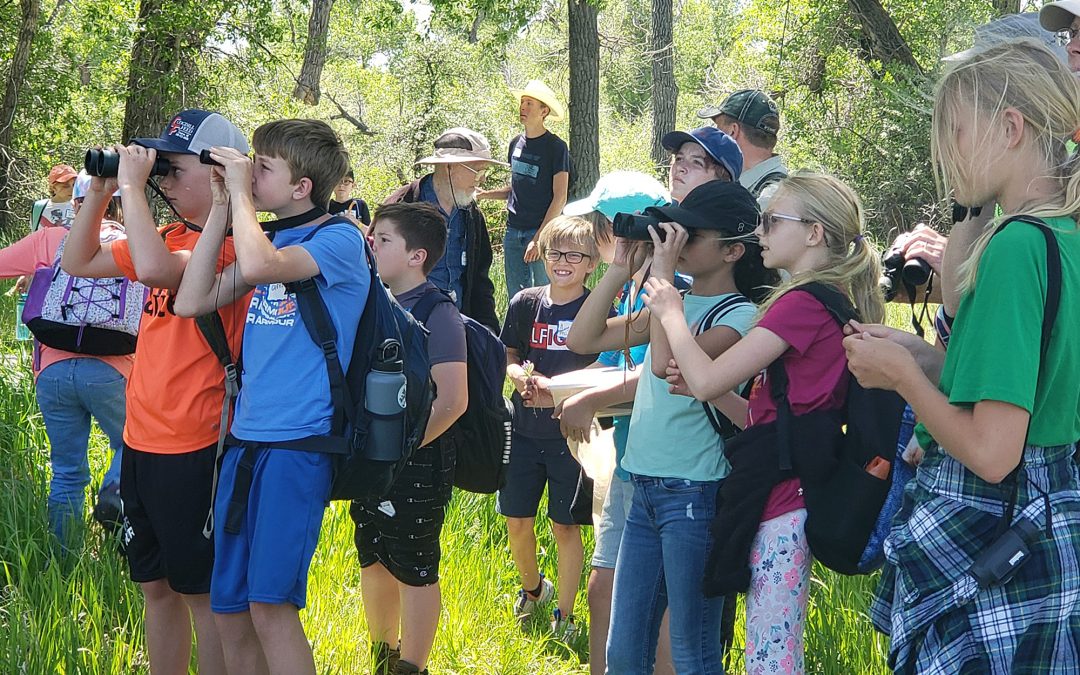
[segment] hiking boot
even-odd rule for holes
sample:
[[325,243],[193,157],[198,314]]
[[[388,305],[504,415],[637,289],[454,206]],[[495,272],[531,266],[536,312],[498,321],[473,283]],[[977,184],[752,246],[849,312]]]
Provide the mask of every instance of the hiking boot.
[[421,670],[416,666],[406,661],[398,660],[392,674],[393,675],[429,675],[429,671],[427,669]]
[[372,675],[394,675],[397,671],[397,667],[400,657],[400,652],[399,648],[392,648],[386,643],[382,642],[372,643],[371,654],[371,661],[373,665]]
[[119,483],[109,483],[101,488],[98,493],[96,503],[93,510],[93,518],[109,532],[117,532],[123,523],[123,505],[120,495]]
[[551,624],[552,631],[555,637],[565,642],[571,642],[576,639],[579,631],[574,614],[570,614],[565,617],[563,617],[560,609],[556,608],[553,612],[553,618]]
[[514,605],[514,614],[519,620],[523,621],[529,618],[535,611],[539,605],[549,602],[554,597],[555,591],[554,585],[541,574],[541,584],[539,596],[533,596],[523,588],[519,590],[517,599]]

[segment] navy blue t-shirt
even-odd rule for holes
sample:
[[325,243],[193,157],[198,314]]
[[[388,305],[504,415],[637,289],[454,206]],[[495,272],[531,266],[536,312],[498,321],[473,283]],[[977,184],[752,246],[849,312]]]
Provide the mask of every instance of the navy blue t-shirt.
[[529,230],[539,228],[553,199],[553,178],[557,173],[570,171],[570,159],[567,144],[553,132],[547,131],[537,138],[528,138],[523,134],[516,136],[509,144],[507,161],[511,164],[511,182],[508,200],[508,217],[507,226],[514,229]]

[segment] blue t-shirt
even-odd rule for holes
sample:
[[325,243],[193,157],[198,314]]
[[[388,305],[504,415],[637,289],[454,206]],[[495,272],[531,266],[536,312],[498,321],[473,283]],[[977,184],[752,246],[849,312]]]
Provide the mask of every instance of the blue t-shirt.
[[[625,453],[631,415],[626,415],[613,416],[613,439],[616,451],[616,461],[614,475],[621,480],[625,481],[629,480],[629,473],[622,468],[622,460]],[[631,299],[632,283],[627,283],[622,290],[617,307],[617,316],[623,317],[632,312],[636,314],[641,311],[644,306],[643,300],[644,292],[643,286],[636,289],[638,293]],[[602,365],[609,367],[614,366],[629,370],[625,350],[613,350],[601,353],[597,360]],[[648,343],[630,347],[629,351],[634,369],[640,368],[644,360]]]
[[[243,339],[243,386],[237,401],[231,433],[241,440],[266,442],[292,440],[329,433],[333,411],[326,363],[321,350],[311,338],[300,315],[295,294],[287,292],[281,283],[257,285],[249,307]],[[337,334],[337,349],[344,371],[348,368],[360,317],[366,303],[370,280],[361,231],[351,223],[335,223],[324,227],[307,242],[301,241],[315,226],[304,226],[277,231],[273,243],[279,249],[294,245],[302,246],[312,257],[320,269],[315,282],[326,305]]]
[[450,292],[458,309],[461,309],[463,298],[463,276],[467,261],[465,211],[456,207],[448,214],[443,211],[434,188],[432,174],[421,179],[420,188],[420,196],[423,201],[432,204],[443,214],[447,221],[448,234],[444,254],[436,263],[428,275],[428,280],[440,289]]
[[[622,466],[628,473],[653,477],[679,478],[700,481],[715,481],[726,477],[731,468],[725,457],[723,440],[709,421],[702,403],[691,397],[671,394],[666,380],[651,373],[651,348],[646,354],[635,398],[626,450]],[[683,297],[687,323],[695,330],[708,311],[733,295],[703,296],[688,294]],[[713,322],[712,327],[727,326],[744,336],[751,328],[757,309],[753,304],[746,303],[736,307]]]

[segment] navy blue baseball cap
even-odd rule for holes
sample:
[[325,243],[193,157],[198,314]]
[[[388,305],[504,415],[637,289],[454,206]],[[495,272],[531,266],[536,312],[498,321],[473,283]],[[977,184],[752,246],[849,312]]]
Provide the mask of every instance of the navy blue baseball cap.
[[142,146],[164,152],[199,155],[202,150],[217,146],[233,148],[245,154],[250,153],[250,147],[243,133],[234,125],[218,113],[197,109],[187,109],[174,116],[166,126],[158,138],[136,138],[131,141]]
[[708,153],[711,158],[725,168],[731,176],[731,180],[738,181],[743,167],[743,155],[735,140],[722,131],[712,126],[696,128],[689,132],[676,131],[666,134],[662,139],[663,148],[675,153],[682,145],[688,142],[693,142],[699,145]]

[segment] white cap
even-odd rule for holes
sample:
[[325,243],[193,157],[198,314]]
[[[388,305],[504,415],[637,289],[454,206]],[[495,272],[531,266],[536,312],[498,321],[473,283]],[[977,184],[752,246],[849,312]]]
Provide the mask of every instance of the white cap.
[[1061,1],[1047,3],[1040,10],[1039,17],[1042,27],[1051,32],[1058,32],[1069,28],[1076,16],[1080,15],[1080,0],[1059,0]]

